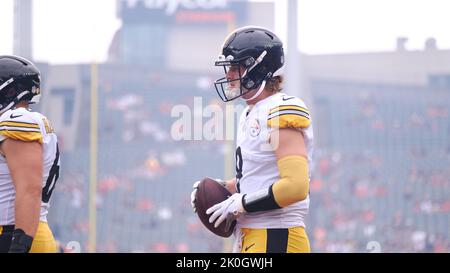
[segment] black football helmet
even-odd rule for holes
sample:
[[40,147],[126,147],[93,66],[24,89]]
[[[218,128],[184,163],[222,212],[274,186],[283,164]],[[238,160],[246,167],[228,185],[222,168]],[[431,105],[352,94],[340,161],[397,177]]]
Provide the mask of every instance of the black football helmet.
[[[249,26],[235,30],[225,39],[219,59],[215,62],[215,66],[223,66],[225,73],[225,77],[219,79],[214,83],[217,92],[222,100],[226,102],[233,100],[253,90],[260,88],[259,92],[263,89],[267,80],[279,74],[284,64],[283,42],[273,33],[265,28]],[[229,69],[234,66],[239,68],[239,78],[233,79],[226,78]],[[240,81],[235,87],[231,87],[230,83]]]
[[28,101],[31,103],[35,103],[39,102],[40,92],[40,72],[33,63],[26,59],[18,56],[0,55],[0,114],[2,114],[22,101]]

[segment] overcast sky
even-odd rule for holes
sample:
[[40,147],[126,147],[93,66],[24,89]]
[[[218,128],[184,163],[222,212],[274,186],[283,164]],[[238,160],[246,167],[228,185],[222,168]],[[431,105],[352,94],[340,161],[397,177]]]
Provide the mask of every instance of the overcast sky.
[[[404,35],[409,38],[407,49],[421,49],[426,39],[430,37],[436,37],[438,47],[450,49],[450,0],[299,0],[299,40],[300,50],[309,54],[319,54],[394,50],[396,38]],[[108,47],[113,35],[121,23],[116,17],[115,0],[34,0],[34,59],[56,63],[65,63],[88,62],[94,59],[100,61],[105,60]],[[12,54],[12,42],[13,0],[0,0],[0,54]],[[286,10],[286,0],[276,0],[276,31],[282,39],[285,39],[286,25],[284,21]]]

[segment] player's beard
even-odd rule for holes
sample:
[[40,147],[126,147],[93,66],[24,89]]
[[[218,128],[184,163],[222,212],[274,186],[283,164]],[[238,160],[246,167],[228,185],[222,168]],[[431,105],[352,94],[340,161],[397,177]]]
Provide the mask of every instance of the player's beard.
[[228,84],[225,89],[224,92],[227,98],[229,99],[233,99],[241,95],[241,91],[239,86],[232,86],[229,84]]

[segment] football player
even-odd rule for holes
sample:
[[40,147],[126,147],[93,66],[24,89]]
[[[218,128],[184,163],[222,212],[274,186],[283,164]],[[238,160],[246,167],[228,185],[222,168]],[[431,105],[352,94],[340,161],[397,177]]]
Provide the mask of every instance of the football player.
[[60,160],[57,138],[47,118],[39,113],[30,111],[29,104],[38,102],[40,95],[40,73],[33,63],[23,58],[16,56],[0,56],[0,252],[20,253],[35,252],[56,252],[56,243],[47,222],[47,217],[49,201],[59,176]]
[[[283,80],[282,70],[284,63],[283,44],[275,34],[265,28],[257,27],[244,27],[234,31],[225,39],[220,56],[214,65],[224,67],[225,76],[215,82],[216,90],[223,101],[227,102],[239,98],[245,100],[247,106],[240,119],[237,136],[236,161],[236,177],[230,181],[226,181],[225,185],[233,194],[226,200],[208,209],[209,221],[217,226],[225,220],[229,227],[233,221],[238,220],[234,233],[236,240],[233,251],[246,253],[255,252],[271,253],[310,252],[310,246],[304,223],[309,207],[309,186],[313,144],[313,130],[310,112],[302,100],[281,92]],[[196,182],[191,199],[195,211],[195,200]]]

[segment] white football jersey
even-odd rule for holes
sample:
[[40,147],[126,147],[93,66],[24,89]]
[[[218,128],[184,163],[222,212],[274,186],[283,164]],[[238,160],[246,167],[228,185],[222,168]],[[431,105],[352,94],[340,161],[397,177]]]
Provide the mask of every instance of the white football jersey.
[[[8,138],[24,141],[39,141],[43,146],[43,173],[42,184],[43,190],[41,202],[40,221],[47,222],[47,217],[49,205],[49,200],[59,176],[60,161],[59,156],[59,151],[57,143],[57,137],[45,116],[36,112],[31,112],[24,108],[16,108],[18,109],[9,110],[0,116],[0,142]],[[0,154],[0,225],[15,225],[15,211],[14,207],[15,195],[15,189],[5,157]]]
[[[254,105],[250,110],[248,106],[241,115],[237,135],[236,163],[238,191],[243,194],[251,193],[268,188],[280,179],[276,156],[269,142],[271,132],[280,128],[295,128],[300,130],[303,134],[307,151],[309,170],[312,168],[313,132],[309,111],[301,99],[281,93],[276,93]],[[309,206],[309,194],[306,199],[283,208],[262,212],[248,213],[238,218],[238,228],[288,228],[296,226],[304,226],[304,219],[308,212]]]

